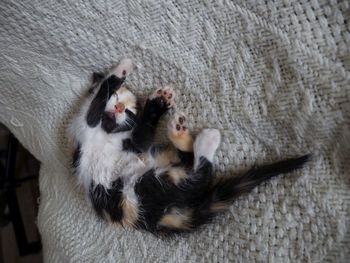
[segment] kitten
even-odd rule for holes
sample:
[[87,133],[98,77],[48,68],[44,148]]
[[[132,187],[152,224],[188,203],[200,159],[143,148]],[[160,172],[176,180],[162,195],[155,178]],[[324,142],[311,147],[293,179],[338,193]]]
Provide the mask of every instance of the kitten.
[[261,183],[279,174],[287,173],[300,168],[309,159],[308,155],[252,169],[242,176],[215,178],[213,174],[213,160],[215,152],[220,143],[220,132],[215,129],[204,129],[194,141],[188,128],[186,115],[176,112],[168,124],[168,136],[174,147],[172,148],[153,145],[155,130],[159,119],[174,105],[175,91],[170,87],[159,88],[148,98],[142,111],[138,110],[136,97],[123,84],[126,77],[132,72],[134,67],[131,60],[125,59],[115,68],[111,69],[108,74],[94,74],[90,93],[77,117],[70,127],[70,135],[74,138],[75,150],[73,164],[77,177],[85,188],[91,203],[98,215],[108,220],[139,229],[143,229],[156,234],[170,234],[191,231],[208,222],[217,213],[227,208],[236,197],[249,192]]

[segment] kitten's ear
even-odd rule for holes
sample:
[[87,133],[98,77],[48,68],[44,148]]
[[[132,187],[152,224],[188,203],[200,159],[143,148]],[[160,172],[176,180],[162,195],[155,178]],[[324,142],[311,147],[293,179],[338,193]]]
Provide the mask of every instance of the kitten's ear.
[[92,82],[91,86],[89,90],[89,94],[95,93],[94,92],[94,90],[104,78],[105,76],[105,74],[100,72],[93,72],[92,77]]

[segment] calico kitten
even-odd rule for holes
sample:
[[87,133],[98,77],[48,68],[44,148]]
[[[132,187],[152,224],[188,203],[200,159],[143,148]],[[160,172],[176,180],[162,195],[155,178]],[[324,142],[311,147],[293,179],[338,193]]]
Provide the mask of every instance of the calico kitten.
[[236,197],[249,192],[259,184],[279,174],[286,173],[301,168],[308,159],[308,155],[252,169],[245,174],[237,177],[215,178],[213,174],[213,160],[215,152],[220,143],[220,132],[215,129],[205,129],[193,140],[187,125],[187,117],[182,113],[175,113],[168,125],[168,136],[174,147],[172,148],[153,145],[155,130],[159,119],[174,105],[175,91],[170,87],[159,88],[149,97],[142,111],[138,110],[136,97],[123,85],[124,80],[134,70],[132,61],[125,59],[107,74],[94,74],[92,86],[80,113],[70,127],[70,132],[76,147],[73,163],[77,177],[84,186],[93,207],[99,216],[121,224],[149,231],[155,234],[167,234],[191,231],[208,222],[217,213],[227,208]]

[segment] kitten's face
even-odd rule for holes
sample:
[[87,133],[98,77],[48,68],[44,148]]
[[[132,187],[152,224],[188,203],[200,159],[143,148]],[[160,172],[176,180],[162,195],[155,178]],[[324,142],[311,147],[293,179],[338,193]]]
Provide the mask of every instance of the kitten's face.
[[115,120],[116,124],[120,125],[123,124],[128,121],[128,117],[126,111],[127,110],[131,111],[135,116],[137,112],[136,108],[137,102],[135,95],[129,90],[125,87],[120,87],[122,88],[118,89],[116,93],[112,95],[106,105],[105,111],[108,115],[110,117]]

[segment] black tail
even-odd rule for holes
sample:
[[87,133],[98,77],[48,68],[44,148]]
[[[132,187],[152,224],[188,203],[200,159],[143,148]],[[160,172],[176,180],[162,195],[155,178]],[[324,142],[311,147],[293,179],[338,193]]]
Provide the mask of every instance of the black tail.
[[310,155],[305,155],[297,158],[293,158],[278,162],[273,164],[261,166],[256,168],[253,168],[246,173],[240,176],[223,178],[217,181],[211,189],[210,191],[211,201],[211,210],[214,212],[222,209],[239,196],[250,192],[257,186],[263,182],[268,180],[278,175],[294,171],[294,170],[302,168],[305,163],[310,159]]
[[[151,179],[155,182],[154,187],[151,182],[140,181],[136,191],[139,196],[143,196],[143,202],[147,205],[145,197],[149,198],[147,207],[155,207],[155,211],[149,210],[150,214],[149,217],[152,218],[157,214],[161,215],[161,220],[156,222],[155,231],[165,235],[169,235],[186,232],[193,230],[204,224],[208,223],[219,212],[226,209],[238,196],[248,193],[260,184],[280,174],[288,173],[301,168],[310,159],[310,155],[305,155],[300,157],[289,159],[272,164],[262,166],[255,168],[240,176],[230,177],[224,177],[214,182],[208,178],[212,178],[212,164],[207,160],[202,158],[202,171],[197,170],[198,175],[203,176],[200,180],[196,177],[193,183],[187,183],[185,186],[189,188],[170,194],[178,187],[166,189],[167,183],[161,186],[162,191],[158,191],[159,185],[159,179],[155,179],[151,170],[149,177],[144,176],[143,180]],[[172,207],[175,209],[167,209],[176,201],[176,197],[180,205]],[[163,205],[159,208],[157,202]],[[164,214],[165,206],[168,212]],[[148,222],[147,227],[153,225]],[[154,231],[146,228],[152,232]]]

